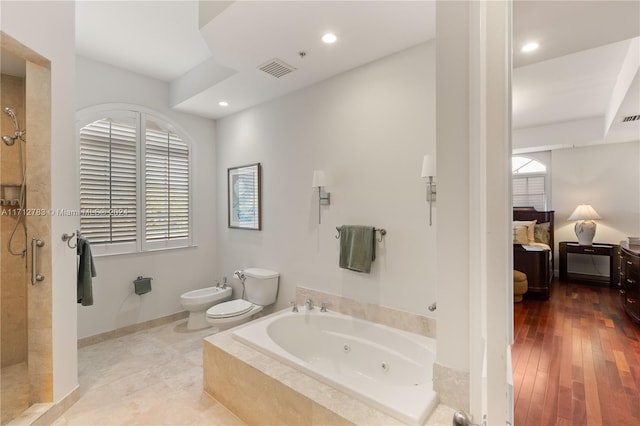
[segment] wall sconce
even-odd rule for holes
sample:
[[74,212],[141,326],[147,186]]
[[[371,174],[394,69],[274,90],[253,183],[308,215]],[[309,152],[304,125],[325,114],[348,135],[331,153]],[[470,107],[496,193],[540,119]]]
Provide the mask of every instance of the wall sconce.
[[602,219],[599,214],[595,211],[591,205],[585,204],[584,204],[578,206],[567,220],[577,220],[574,229],[580,246],[591,246],[596,232],[596,223],[592,221],[595,220]]
[[433,204],[436,200],[436,185],[434,182],[434,177],[436,170],[435,159],[429,155],[425,155],[423,159],[422,170],[421,176],[424,178],[428,178],[426,197],[426,199],[429,204],[429,226],[432,226],[432,208]]
[[320,205],[330,205],[330,193],[323,191],[323,187],[327,186],[327,180],[324,171],[320,170],[314,170],[313,174],[312,187],[314,188],[318,188],[318,194],[319,198],[318,207],[318,211],[319,225],[321,222]]

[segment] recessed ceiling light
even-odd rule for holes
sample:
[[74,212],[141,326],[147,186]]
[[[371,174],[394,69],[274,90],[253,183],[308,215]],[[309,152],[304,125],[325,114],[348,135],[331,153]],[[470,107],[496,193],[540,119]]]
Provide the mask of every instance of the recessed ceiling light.
[[530,43],[526,43],[521,49],[521,52],[531,52],[539,48],[539,44],[536,42],[528,42]]
[[217,104],[220,106],[225,107],[229,106],[229,103],[225,101],[221,101]]
[[331,44],[337,41],[337,38],[335,34],[331,33],[327,33],[322,36],[322,41],[327,44]]

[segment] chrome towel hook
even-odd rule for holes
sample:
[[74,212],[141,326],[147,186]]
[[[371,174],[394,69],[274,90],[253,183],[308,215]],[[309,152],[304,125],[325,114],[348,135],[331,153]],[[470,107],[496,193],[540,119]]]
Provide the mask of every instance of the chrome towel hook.
[[71,249],[75,249],[77,246],[77,242],[76,240],[76,244],[73,246],[70,245],[70,240],[74,238],[76,235],[75,231],[74,233],[70,234],[64,233],[63,234],[61,238],[63,242],[66,242],[68,247]]

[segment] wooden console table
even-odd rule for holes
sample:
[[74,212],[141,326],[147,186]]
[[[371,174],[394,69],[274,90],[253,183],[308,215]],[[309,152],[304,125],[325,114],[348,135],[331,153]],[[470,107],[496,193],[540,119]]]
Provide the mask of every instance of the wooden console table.
[[[619,266],[618,268],[619,257],[618,252],[619,246],[615,244],[609,244],[595,243],[590,246],[582,246],[575,242],[565,242],[559,242],[559,277],[561,281],[566,281],[570,280],[596,284],[604,284],[613,287],[617,287],[619,280]],[[567,253],[576,254],[605,256],[609,257],[609,276],[605,277],[576,273],[567,272]]]

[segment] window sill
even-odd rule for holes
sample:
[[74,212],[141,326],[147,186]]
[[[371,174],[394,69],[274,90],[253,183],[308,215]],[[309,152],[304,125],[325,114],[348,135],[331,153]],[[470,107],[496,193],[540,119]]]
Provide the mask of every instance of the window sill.
[[189,249],[198,247],[198,243],[193,243],[195,244],[181,246],[171,247],[166,247],[149,249],[142,251],[119,251],[99,253],[93,253],[93,258],[104,258],[116,256],[120,256],[141,255],[178,250]]

